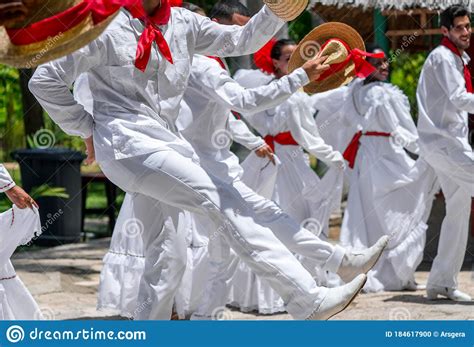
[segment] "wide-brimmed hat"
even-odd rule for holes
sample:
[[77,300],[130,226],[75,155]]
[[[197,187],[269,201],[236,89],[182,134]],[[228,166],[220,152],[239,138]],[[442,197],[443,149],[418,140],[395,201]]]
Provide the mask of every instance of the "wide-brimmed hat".
[[20,68],[30,68],[71,53],[76,50],[81,48],[99,36],[113,19],[120,9],[123,2],[116,0],[50,0],[46,2],[38,0],[29,2],[26,19],[7,28],[0,26],[0,63]]
[[308,4],[308,0],[264,0],[264,2],[277,16],[286,21],[290,21],[295,19],[307,8]]
[[305,92],[312,94],[331,90],[347,84],[357,75],[361,73],[366,74],[373,71],[365,60],[366,55],[373,56],[365,52],[365,45],[363,40],[356,30],[346,24],[335,22],[329,22],[321,25],[312,30],[299,44],[289,60],[289,71],[291,72],[300,67],[310,60],[315,58],[320,55],[328,55],[326,63],[332,67],[322,75],[318,81],[313,81],[304,88]]

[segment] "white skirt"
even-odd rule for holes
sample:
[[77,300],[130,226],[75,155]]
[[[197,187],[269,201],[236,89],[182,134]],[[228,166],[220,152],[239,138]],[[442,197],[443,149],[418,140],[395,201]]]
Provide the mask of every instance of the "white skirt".
[[[260,172],[271,169],[265,161],[252,154],[241,164],[245,169],[242,178],[244,183],[257,192],[271,192],[272,200],[278,203],[281,208],[304,227],[324,239],[328,231],[328,224],[331,213],[339,208],[343,185],[343,173],[330,169],[321,180],[310,167],[308,158],[299,146],[281,146],[277,144],[275,152],[279,159],[279,165],[273,169],[273,176],[268,172],[265,178]],[[253,274],[246,264],[239,262],[230,281],[229,297],[228,301],[231,306],[239,308],[243,312],[257,311],[261,314],[272,314],[285,312],[283,300],[267,283]],[[315,277],[316,282],[320,285],[338,285],[334,281],[333,277],[314,267],[311,261],[301,256],[296,256],[302,263]],[[270,190],[268,182],[275,183]]]
[[368,275],[368,281],[363,290],[370,292],[376,292],[386,290],[402,290],[410,282],[414,280],[414,273],[422,260],[426,237],[427,221],[434,197],[439,188],[434,171],[421,158],[414,162],[401,147],[395,147],[387,138],[364,138],[352,174],[348,202],[341,231],[341,244],[348,249],[363,249],[371,246],[381,237],[387,234],[390,238],[388,248],[376,266]]
[[26,245],[33,239],[37,237],[41,234],[41,225],[38,210],[23,209],[13,206],[13,208],[1,214],[0,215],[0,311],[0,320],[37,320],[44,319],[40,308],[24,284],[16,274],[10,259],[17,247],[21,245]]

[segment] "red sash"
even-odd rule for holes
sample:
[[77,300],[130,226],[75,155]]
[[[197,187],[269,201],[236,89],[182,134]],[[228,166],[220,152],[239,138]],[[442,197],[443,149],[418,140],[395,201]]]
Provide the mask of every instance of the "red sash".
[[285,133],[280,133],[276,135],[272,136],[273,135],[266,135],[264,139],[267,144],[271,147],[272,151],[275,151],[275,142],[281,145],[299,145],[293,137],[292,138],[291,132],[283,132]]
[[466,88],[468,93],[473,93],[473,88],[471,75],[470,71],[468,67],[465,63],[459,50],[449,38],[445,37],[442,40],[441,45],[447,48],[453,52],[456,56],[460,57],[463,65],[465,82],[466,84]]
[[363,133],[362,131],[358,131],[354,136],[347,148],[344,152],[343,157],[349,162],[349,166],[350,168],[354,168],[357,155],[360,145],[360,140],[362,136],[373,136],[386,137],[390,137],[391,135],[390,133],[380,132],[371,131]]
[[343,44],[349,53],[348,57],[343,62],[335,64],[331,64],[329,69],[324,72],[318,79],[317,81],[322,81],[324,80],[348,66],[351,62],[354,63],[356,76],[363,78],[367,77],[373,73],[377,69],[365,60],[365,57],[369,57],[379,59],[385,58],[385,54],[383,52],[379,53],[369,53],[356,48],[357,49],[351,49],[344,41],[337,39],[331,39],[326,42],[321,48],[321,52],[331,41],[337,41]]

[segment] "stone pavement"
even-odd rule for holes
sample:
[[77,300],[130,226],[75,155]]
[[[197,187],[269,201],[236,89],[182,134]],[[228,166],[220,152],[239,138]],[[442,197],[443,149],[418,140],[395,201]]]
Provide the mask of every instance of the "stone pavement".
[[[35,297],[47,318],[56,320],[73,319],[121,319],[102,312],[97,312],[95,308],[96,302],[96,296],[103,256],[106,252],[110,239],[92,240],[86,244],[67,245],[49,249],[15,253],[13,261],[17,272]],[[342,320],[379,320],[402,319],[425,320],[459,320],[474,319],[474,303],[453,303],[446,300],[431,302],[426,300],[424,291],[414,292],[394,292],[375,294],[366,294],[360,295],[348,310],[336,317]],[[290,319],[289,315],[280,315],[264,316],[252,314],[245,314],[235,311],[228,311],[223,314],[224,318],[241,320]],[[474,297],[474,274],[472,266],[467,266],[460,276],[460,287]],[[425,266],[416,274],[418,282],[422,283],[426,282],[429,267]]]

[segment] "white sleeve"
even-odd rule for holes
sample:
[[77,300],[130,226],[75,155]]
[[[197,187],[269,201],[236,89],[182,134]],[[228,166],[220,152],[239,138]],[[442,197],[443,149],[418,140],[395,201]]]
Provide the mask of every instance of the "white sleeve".
[[301,68],[286,76],[267,85],[249,89],[244,88],[229,76],[227,72],[216,64],[211,64],[204,68],[195,68],[193,67],[189,81],[189,87],[194,89],[206,97],[216,102],[218,102],[235,111],[246,114],[257,113],[279,105],[287,99],[303,86],[308,83],[309,79],[305,71]]
[[99,47],[98,39],[86,46],[70,55],[40,66],[36,70],[29,83],[29,88],[38,101],[50,116],[61,128],[66,133],[73,136],[80,136],[83,138],[87,138],[91,136],[93,131],[93,118],[74,98],[70,90],[74,82],[79,75],[90,70],[101,62],[104,52],[105,47]]
[[5,165],[0,164],[0,193],[3,193],[7,191],[15,186],[15,183],[8,172],[4,166]]
[[402,143],[405,148],[411,152],[415,154],[419,154],[419,137],[418,133],[417,128],[413,120],[410,110],[410,105],[407,97],[401,91],[397,90],[396,92],[392,94],[392,98],[390,100],[390,104],[392,108],[395,112],[398,121],[393,134],[396,138],[402,139]]
[[238,143],[247,148],[248,150],[253,151],[265,145],[265,141],[261,137],[256,135],[252,133],[244,121],[237,119],[231,112],[229,115],[229,130],[232,135],[233,140]]
[[248,55],[254,53],[266,44],[283,26],[286,23],[278,17],[265,5],[245,26],[229,25],[221,25],[210,20],[209,18],[194,14],[191,20],[194,27],[196,45],[194,54],[213,55],[223,57]]
[[298,144],[311,154],[328,164],[345,162],[344,161],[342,154],[336,151],[329,145],[324,142],[319,133],[318,128],[313,117],[313,109],[303,100],[293,100],[291,99],[282,106],[281,111],[286,113],[288,116],[288,124],[292,135]]
[[456,67],[453,63],[445,59],[440,59],[434,62],[432,67],[434,75],[440,86],[444,91],[448,99],[459,109],[470,113],[474,113],[474,94],[468,93],[465,84],[465,80],[463,75]]

